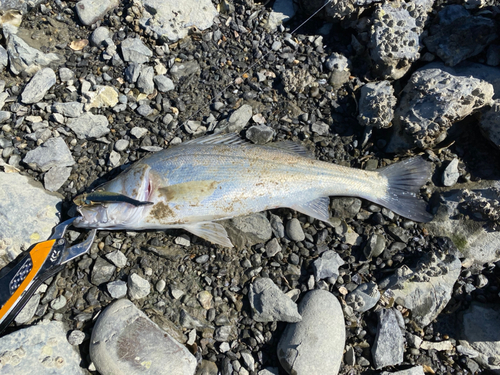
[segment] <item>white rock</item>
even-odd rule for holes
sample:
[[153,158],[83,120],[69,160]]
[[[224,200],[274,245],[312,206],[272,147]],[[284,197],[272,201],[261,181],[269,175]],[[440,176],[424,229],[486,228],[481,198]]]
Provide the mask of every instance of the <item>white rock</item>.
[[329,292],[322,290],[315,290],[307,293],[299,305],[299,312],[302,317],[302,321],[297,323],[289,323],[284,331],[277,348],[280,363],[289,374],[303,375],[318,374],[338,374],[343,355],[345,343],[345,328],[344,317],[341,306],[335,296]]
[[93,329],[90,345],[90,356],[97,370],[102,374],[120,374],[135,375],[147,373],[154,374],[194,374],[197,364],[196,358],[184,346],[177,342],[167,333],[161,329],[129,301],[122,298],[106,308],[100,315]]

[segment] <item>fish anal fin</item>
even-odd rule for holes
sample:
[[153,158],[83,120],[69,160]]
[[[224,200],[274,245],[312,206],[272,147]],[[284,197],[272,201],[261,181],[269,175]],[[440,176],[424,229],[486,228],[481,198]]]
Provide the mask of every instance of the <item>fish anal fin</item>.
[[226,231],[223,226],[217,223],[211,222],[200,222],[198,223],[189,224],[187,225],[183,225],[183,228],[189,232],[210,242],[226,247],[232,248],[234,246],[229,239]]
[[329,197],[321,197],[311,201],[294,205],[291,208],[297,211],[315,218],[324,222],[330,223],[330,218],[329,207],[330,201]]

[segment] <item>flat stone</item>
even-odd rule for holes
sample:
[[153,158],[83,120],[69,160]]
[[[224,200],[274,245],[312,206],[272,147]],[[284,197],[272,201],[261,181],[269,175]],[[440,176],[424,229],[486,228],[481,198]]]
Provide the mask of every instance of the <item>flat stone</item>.
[[352,307],[354,311],[361,312],[365,312],[369,310],[376,305],[379,300],[381,295],[376,284],[372,282],[368,283],[362,284],[355,289],[347,295],[346,300],[347,304]]
[[500,363],[492,361],[490,359],[498,359],[500,352],[500,339],[498,336],[498,328],[500,325],[500,310],[497,305],[487,304],[481,304],[474,302],[469,308],[461,314],[461,336],[466,342],[460,341],[463,345],[466,343],[479,353],[475,359],[478,363],[487,368],[492,370],[496,373],[500,372]]
[[252,308],[254,320],[260,322],[280,321],[293,322],[297,322],[301,320],[301,317],[297,311],[297,305],[277,287],[272,280],[268,278],[258,278],[250,286],[248,295]]
[[21,325],[29,322],[33,317],[34,316],[39,304],[41,297],[39,293],[35,293],[29,300],[23,308],[18,314],[15,318],[14,320],[16,324]]
[[409,309],[412,313],[411,318],[419,327],[424,327],[431,323],[439,314],[444,308],[450,300],[454,285],[460,275],[461,263],[457,255],[453,253],[438,252],[438,253],[426,254],[422,260],[416,268],[410,269],[405,266],[399,269],[395,275],[391,276],[379,283],[379,287],[385,290],[384,295],[388,298],[394,298],[395,302]]
[[148,62],[150,57],[154,56],[152,52],[139,38],[128,38],[123,40],[120,45],[121,47],[123,58],[126,62],[132,62],[138,64],[142,64]]
[[75,9],[80,21],[83,25],[88,26],[93,24],[104,17],[109,11],[119,6],[119,0],[82,0],[77,3]]
[[90,356],[97,370],[103,374],[112,374],[125,373],[130,375],[141,374],[147,372],[153,374],[169,374],[190,375],[194,374],[197,364],[196,358],[184,346],[177,342],[166,332],[161,329],[129,301],[125,299],[121,299],[108,306],[99,316],[93,330],[90,345]]
[[160,92],[167,92],[172,90],[175,89],[175,85],[173,81],[171,79],[164,75],[155,75],[153,79],[156,86]]
[[137,86],[143,93],[148,95],[153,93],[154,91],[154,80],[153,82],[154,74],[154,68],[150,66],[143,66],[137,80]]
[[21,101],[26,104],[36,103],[42,101],[45,95],[48,91],[56,82],[56,77],[55,73],[52,69],[48,68],[44,68],[36,73],[25,87],[21,95]]
[[275,132],[272,128],[268,126],[263,124],[253,125],[247,130],[245,135],[247,139],[248,139],[255,144],[265,144],[271,141],[275,133]]
[[129,275],[127,284],[128,286],[128,294],[132,300],[144,298],[149,295],[151,287],[149,282],[141,277],[135,273]]
[[116,280],[118,281],[113,281],[107,284],[106,286],[108,291],[112,298],[119,299],[125,297],[127,293],[128,287],[127,289],[127,284],[126,282],[121,280]]
[[316,281],[327,278],[332,278],[336,280],[339,275],[339,267],[345,263],[340,256],[336,252],[331,250],[327,250],[320,255],[322,256],[314,261],[312,266]]
[[345,344],[345,328],[344,317],[340,303],[334,295],[324,290],[315,290],[307,293],[299,304],[299,312],[302,317],[302,321],[288,324],[283,333],[277,348],[278,359],[285,370],[290,374],[302,375],[319,374],[337,374],[340,368]]
[[70,119],[66,125],[76,134],[79,139],[96,139],[104,136],[110,132],[108,127],[109,123],[105,115],[94,115],[89,112],[87,112],[75,119]]
[[44,186],[46,190],[51,191],[56,191],[60,189],[68,179],[70,177],[72,168],[65,166],[54,166],[47,171],[44,176]]
[[222,132],[229,133],[235,132],[238,133],[247,125],[252,116],[252,106],[245,104],[239,108],[232,113],[228,118],[219,122],[215,130],[216,133]]
[[121,268],[125,267],[127,263],[127,257],[119,250],[117,250],[112,252],[105,255],[106,259],[107,259],[116,266],[116,267]]
[[85,106],[85,110],[88,111],[93,108],[115,107],[118,103],[118,99],[119,95],[117,89],[111,86],[96,86],[96,91],[86,92],[85,95],[89,101]]
[[[59,221],[58,215],[61,197],[55,194],[51,194],[44,190],[41,184],[31,178],[15,173],[8,173],[0,172],[0,246],[3,250],[0,255],[0,267],[4,267],[9,262],[13,260],[24,250],[28,249],[30,245],[47,239],[52,234],[52,229]],[[31,202],[27,206],[26,202]]]
[[378,369],[388,366],[393,366],[399,364],[403,361],[404,349],[404,338],[398,323],[398,320],[394,311],[390,309],[382,309],[377,312],[378,318],[377,334],[372,349],[372,355],[375,368]]
[[75,162],[67,145],[61,136],[55,138],[51,138],[35,149],[28,152],[23,160],[23,162],[41,171],[45,172],[54,167],[68,167],[74,165]]
[[271,226],[264,213],[253,214],[234,218],[222,223],[226,229],[228,236],[231,241],[236,248],[250,247],[259,243],[265,243],[271,238],[272,234]]
[[154,33],[159,39],[170,43],[186,37],[190,28],[194,27],[202,31],[212,26],[214,18],[219,14],[210,0],[186,1],[176,2],[172,1],[150,0],[141,0],[144,8],[140,22],[143,27],[150,32]]
[[116,269],[116,267],[105,260],[101,257],[97,257],[92,269],[91,281],[94,285],[98,286],[111,280]]
[[48,323],[43,323],[13,332],[0,338],[0,345],[1,349],[0,360],[2,374],[17,375],[23,375],[34,372],[38,375],[49,375],[84,374],[83,369],[79,365],[82,360],[75,350],[68,342],[66,338],[67,332],[62,322],[52,321]]
[[148,133],[148,130],[145,128],[137,127],[133,127],[130,131],[131,135],[137,139],[139,139],[141,138]]
[[9,68],[13,74],[17,75],[24,71],[30,74],[34,74],[38,71],[40,67],[44,67],[54,63],[65,61],[62,57],[54,53],[50,53],[46,54],[36,49],[29,46],[23,39],[16,35],[17,28],[13,27],[8,27],[11,25],[3,25],[4,34],[7,40],[7,50],[9,57]]

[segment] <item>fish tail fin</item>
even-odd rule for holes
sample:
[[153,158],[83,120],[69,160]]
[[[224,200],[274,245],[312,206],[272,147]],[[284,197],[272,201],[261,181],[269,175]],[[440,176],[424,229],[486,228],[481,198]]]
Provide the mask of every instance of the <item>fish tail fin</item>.
[[415,157],[377,170],[383,177],[387,178],[387,190],[385,196],[377,200],[378,203],[398,214],[405,217],[418,222],[428,222],[432,220],[433,216],[426,211],[426,202],[416,196],[420,189],[429,179],[431,175],[431,164],[427,162],[421,157]]

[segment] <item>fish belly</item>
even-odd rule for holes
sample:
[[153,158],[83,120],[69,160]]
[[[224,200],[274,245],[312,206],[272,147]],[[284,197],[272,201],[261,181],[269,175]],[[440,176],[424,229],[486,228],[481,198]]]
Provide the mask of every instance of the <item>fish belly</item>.
[[324,197],[335,195],[357,196],[370,194],[377,174],[373,172],[360,171],[274,150],[256,153],[247,152],[242,154],[240,150],[230,150],[226,148],[221,151],[199,153],[191,155],[180,155],[163,160],[146,160],[151,168],[149,174],[153,189],[148,201],[154,202],[153,206],[143,207],[141,228],[156,228],[200,222],[220,220],[279,207],[290,207],[305,212],[299,207]]

